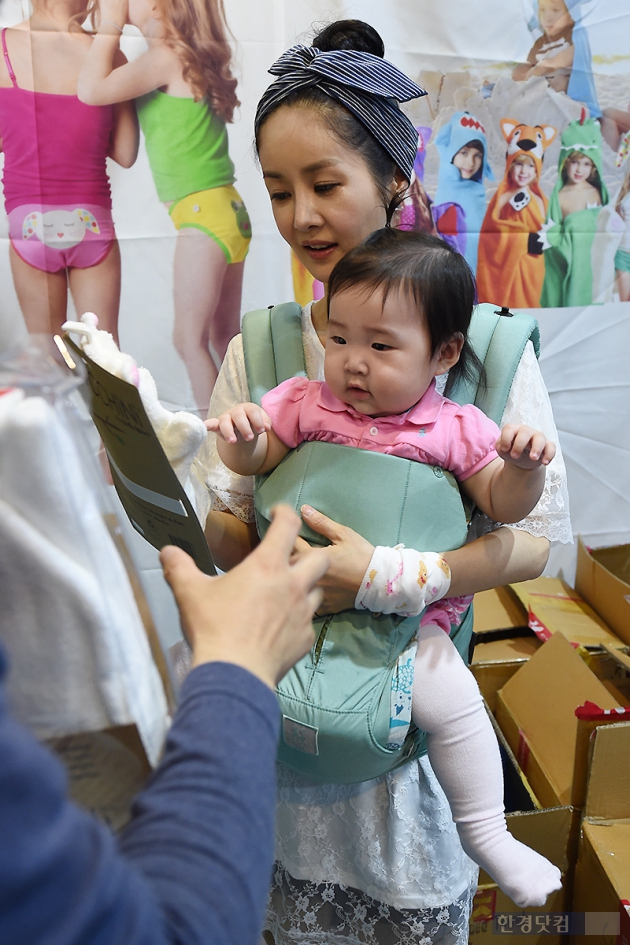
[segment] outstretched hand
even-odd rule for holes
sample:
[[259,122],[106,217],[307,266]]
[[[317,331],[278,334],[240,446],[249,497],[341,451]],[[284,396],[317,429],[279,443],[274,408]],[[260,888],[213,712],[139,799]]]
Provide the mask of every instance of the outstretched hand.
[[[356,598],[374,551],[374,546],[351,528],[341,525],[321,513],[305,505],[300,510],[306,524],[314,531],[329,539],[331,545],[325,549],[329,556],[330,566],[319,582],[319,586],[323,592],[323,599],[316,611],[320,615],[335,613],[354,607]],[[297,538],[292,560],[308,560],[309,555],[318,554],[319,550],[313,548],[301,538]]]
[[297,660],[307,653],[314,641],[312,616],[322,599],[322,591],[315,587],[328,569],[330,557],[327,549],[312,550],[310,555],[292,559],[292,552],[300,526],[299,518],[285,505],[273,509],[273,520],[263,541],[241,564],[222,576],[212,577],[203,574],[185,552],[173,546],[163,547],[160,557],[166,579],[172,588],[179,609],[184,631],[193,650],[193,666],[212,661],[223,661],[242,666],[273,688]]
[[267,413],[259,405],[252,403],[241,403],[223,413],[217,418],[208,418],[205,422],[207,430],[216,434],[227,443],[235,444],[240,436],[244,441],[249,442],[263,433],[268,432],[272,429],[271,421]]
[[525,470],[529,470],[548,465],[554,457],[556,452],[555,443],[547,439],[543,433],[525,425],[508,424],[502,428],[500,436],[495,447],[500,458]]

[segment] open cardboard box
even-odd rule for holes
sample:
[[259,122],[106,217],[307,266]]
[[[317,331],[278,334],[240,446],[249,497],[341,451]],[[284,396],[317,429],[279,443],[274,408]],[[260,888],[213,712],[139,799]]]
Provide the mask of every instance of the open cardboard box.
[[589,945],[594,941],[593,934],[598,934],[596,941],[605,945],[630,945],[630,721],[594,729],[590,741],[590,760],[579,854],[575,874],[573,912],[586,914],[585,932],[591,934],[571,936],[571,945]]
[[[476,945],[496,942],[493,918],[501,914],[515,913],[517,917],[530,913],[543,924],[549,913],[569,912],[573,867],[575,861],[580,812],[584,802],[588,768],[588,746],[594,728],[618,721],[619,701],[594,674],[562,633],[556,633],[527,660],[497,695],[497,720],[506,727],[498,737],[514,773],[532,801],[533,808],[522,802],[518,811],[506,804],[509,830],[520,840],[546,856],[563,871],[564,888],[551,896],[543,908],[519,909],[481,872],[471,920],[470,941]],[[518,933],[522,919],[516,919],[508,934],[518,939],[562,942],[567,940],[560,930]],[[594,713],[587,708],[581,719],[576,718],[576,708],[589,700],[601,707]],[[507,798],[514,787],[510,782],[510,765],[504,765]]]
[[477,681],[483,696],[492,712],[496,711],[496,693],[514,673],[542,644],[528,626],[528,616],[520,601],[508,585],[475,594],[474,609],[474,632],[476,640],[470,667]]
[[[568,851],[573,812],[571,806],[561,806],[546,810],[536,797],[516,758],[494,718],[490,712],[490,717],[496,732],[502,757],[505,788],[504,793],[508,828],[515,837],[551,860],[566,876],[569,865]],[[508,896],[500,890],[489,876],[481,869],[470,922],[469,941],[475,945],[489,945],[496,941],[492,921],[502,914],[533,915],[540,914],[540,909],[532,908],[524,909],[516,906]],[[551,896],[544,908],[546,912],[563,912],[568,908],[567,883]],[[563,938],[558,934],[551,934],[547,931],[539,937],[559,945]],[[529,933],[526,938],[530,944],[539,938]],[[512,936],[520,940],[520,936],[513,932]]]
[[[617,710],[627,703],[623,693],[610,684],[606,685],[594,674],[563,634],[557,632],[520,668],[497,694],[497,720],[510,746],[514,752],[537,798],[546,807],[570,804],[578,809],[583,807],[588,766],[588,740],[590,729],[588,722],[578,722],[575,710],[588,701],[603,710]],[[618,720],[618,716],[612,715],[597,723]]]
[[606,622],[623,643],[630,646],[630,545],[624,545],[589,549],[579,537],[576,579],[576,588],[582,596]]
[[543,644],[529,631],[523,631],[523,635],[516,635],[516,631],[499,631],[480,635],[475,646],[470,668],[477,681],[482,694],[492,712],[496,713],[497,692],[512,676],[537,650]]
[[[559,868],[565,877],[569,868],[568,848],[573,812],[571,807],[566,806],[544,809],[535,796],[512,751],[491,714],[501,751],[504,773],[506,817],[509,830],[518,839],[545,856]],[[493,922],[500,914],[532,915],[535,922],[535,916],[541,914],[541,908],[518,908],[509,897],[499,889],[489,876],[481,869],[477,892],[474,899],[469,932],[469,941],[475,945],[490,945],[496,941]],[[568,907],[567,883],[562,888],[550,896],[544,908],[545,913],[566,911]],[[563,936],[546,931],[538,936],[527,933],[527,940],[531,945],[539,940],[560,945]],[[525,937],[511,931],[512,937],[524,941]]]
[[558,578],[541,577],[531,581],[509,585],[528,615],[528,625],[543,642],[557,631],[561,632],[569,641],[587,647],[597,647],[607,644],[620,646],[620,642],[598,613],[581,597],[580,593]]
[[[475,595],[475,624],[476,644],[471,663],[471,669],[491,710],[496,712],[496,693],[554,632],[560,632],[571,642],[582,646],[593,652],[618,651],[621,659],[627,659],[630,669],[630,657],[623,654],[623,644],[609,629],[601,618],[565,582],[555,578],[540,578],[535,580],[498,588]],[[614,680],[615,673],[595,672],[606,683]]]

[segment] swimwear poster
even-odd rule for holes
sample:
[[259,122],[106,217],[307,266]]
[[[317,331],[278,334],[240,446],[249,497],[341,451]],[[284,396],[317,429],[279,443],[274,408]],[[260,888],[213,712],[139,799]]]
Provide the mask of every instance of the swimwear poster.
[[[152,372],[164,404],[203,411],[226,344],[243,312],[293,298],[304,302],[322,291],[296,264],[276,230],[252,146],[255,103],[271,79],[266,69],[288,46],[308,40],[323,23],[346,16],[367,20],[383,35],[387,56],[429,93],[403,106],[420,132],[411,194],[398,214],[397,225],[435,231],[463,254],[477,276],[479,300],[529,311],[539,319],[542,339],[541,367],[551,398],[567,465],[574,530],[595,546],[630,541],[630,386],[627,362],[630,338],[630,10],[625,0],[404,0],[225,0],[225,13],[234,41],[231,70],[238,82],[232,122],[214,128],[213,161],[182,168],[173,188],[160,174],[162,152],[180,134],[191,135],[206,118],[203,101],[182,109],[159,92],[136,102],[141,129],[138,156],[131,164],[123,143],[112,157],[112,127],[121,115],[92,117],[77,102],[70,69],[60,90],[51,81],[40,88],[66,93],[64,116],[51,114],[20,129],[16,118],[35,76],[47,77],[44,48],[33,41],[29,71],[18,29],[4,33],[8,55],[0,59],[0,132],[5,144],[33,150],[52,177],[64,163],[69,186],[54,199],[24,192],[24,178],[4,174],[5,209],[0,215],[0,350],[41,322],[41,300],[75,318],[71,295],[61,297],[56,267],[67,267],[70,294],[95,310],[102,306],[101,323],[119,336],[121,347]],[[39,12],[22,0],[0,0],[0,27],[13,27]],[[83,167],[98,160],[105,146],[107,176],[79,198],[76,186]],[[148,47],[138,27],[127,25],[119,44],[128,61],[139,58]],[[72,135],[80,125],[87,147],[64,148],[63,135],[46,133],[63,125]],[[106,197],[108,185],[113,199],[110,214]]]

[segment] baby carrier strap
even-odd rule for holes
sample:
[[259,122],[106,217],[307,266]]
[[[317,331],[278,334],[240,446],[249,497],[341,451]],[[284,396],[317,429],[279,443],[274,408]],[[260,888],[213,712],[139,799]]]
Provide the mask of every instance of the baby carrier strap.
[[511,387],[527,342],[531,339],[537,358],[539,354],[540,340],[537,320],[523,313],[512,313],[507,310],[500,310],[492,303],[482,303],[475,308],[468,335],[470,344],[485,368],[486,383],[479,383],[476,379],[470,380],[460,379],[448,393],[449,398],[460,404],[474,403],[491,419],[500,424]]
[[251,401],[260,404],[262,396],[283,381],[295,376],[306,376],[306,371],[301,326],[301,307],[296,303],[290,302],[244,314],[242,325],[243,347]]

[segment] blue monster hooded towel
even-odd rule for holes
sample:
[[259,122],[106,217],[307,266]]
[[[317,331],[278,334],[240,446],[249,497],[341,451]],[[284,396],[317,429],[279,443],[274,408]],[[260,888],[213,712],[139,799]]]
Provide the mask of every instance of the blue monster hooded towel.
[[[434,212],[437,228],[443,237],[464,255],[473,272],[476,274],[479,236],[486,209],[486,197],[483,177],[493,181],[494,175],[487,159],[487,141],[484,127],[472,114],[460,110],[438,131],[435,141],[440,157],[440,166],[438,174],[438,187],[435,195]],[[483,149],[483,160],[479,171],[471,179],[464,179],[458,169],[452,162],[457,153],[470,142],[479,142]],[[457,213],[450,219],[457,219],[458,232],[454,234],[439,227],[440,218],[453,206]]]

